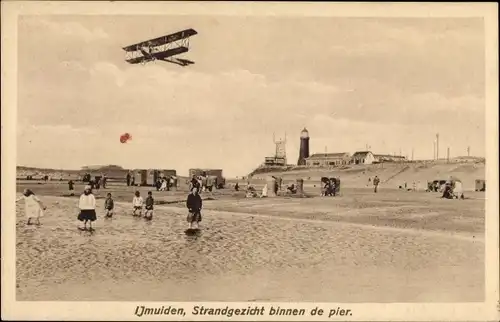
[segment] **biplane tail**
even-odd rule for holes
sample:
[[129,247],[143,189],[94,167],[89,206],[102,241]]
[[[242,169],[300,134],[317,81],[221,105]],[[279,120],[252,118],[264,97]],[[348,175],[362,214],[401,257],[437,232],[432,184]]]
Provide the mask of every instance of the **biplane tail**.
[[178,61],[184,66],[191,65],[195,63],[196,62],[187,59],[179,58],[174,58]]

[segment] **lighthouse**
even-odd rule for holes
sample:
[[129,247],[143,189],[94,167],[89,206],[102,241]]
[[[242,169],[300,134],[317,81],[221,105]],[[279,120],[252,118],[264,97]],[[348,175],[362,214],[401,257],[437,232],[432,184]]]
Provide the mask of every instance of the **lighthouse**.
[[300,138],[300,148],[298,161],[297,165],[306,165],[306,160],[309,156],[309,133],[306,128],[304,128],[301,133]]

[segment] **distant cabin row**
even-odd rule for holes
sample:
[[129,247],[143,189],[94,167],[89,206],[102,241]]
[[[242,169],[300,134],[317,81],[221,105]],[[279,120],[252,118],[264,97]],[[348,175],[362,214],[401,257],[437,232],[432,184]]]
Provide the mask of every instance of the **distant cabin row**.
[[360,164],[370,164],[382,162],[397,162],[406,161],[406,157],[402,156],[375,154],[369,151],[359,151],[361,152],[356,152],[352,155],[346,152],[342,153],[317,153],[312,155],[306,159],[306,166],[332,166],[337,165]]
[[[173,169],[136,169],[130,170],[116,167],[110,167],[94,168],[86,167],[79,171],[78,170],[60,171],[55,170],[47,171],[36,171],[35,169],[25,170],[18,170],[17,178],[21,180],[35,180],[50,181],[54,180],[58,181],[71,179],[72,180],[87,182],[91,180],[101,179],[105,176],[110,182],[124,182],[130,180],[134,185],[141,186],[153,186],[160,180],[167,178],[177,181],[177,171]],[[215,182],[216,187],[225,187],[225,180],[222,169],[206,169],[196,168],[194,169],[189,169],[189,178],[196,177],[208,177]]]
[[[369,151],[361,151],[359,152],[355,152],[352,156],[349,152],[339,153],[316,153],[306,158],[305,159],[305,165],[309,167],[313,167],[320,166],[318,167],[338,166],[352,164],[370,164],[384,162],[400,162],[407,161],[406,157],[402,156],[375,154]],[[286,166],[286,158],[270,157],[266,157],[264,165],[269,166]]]
[[[362,151],[356,152],[352,155],[348,152],[340,153],[316,153],[306,158],[305,159],[305,167],[326,167],[359,164],[367,164],[365,165],[389,162],[410,162],[405,156],[378,154],[374,154],[369,151]],[[440,162],[447,162],[469,163],[484,162],[484,158],[475,157],[460,156],[448,159],[430,160],[427,161]],[[266,157],[264,163],[260,166],[287,166],[287,160],[283,157]]]

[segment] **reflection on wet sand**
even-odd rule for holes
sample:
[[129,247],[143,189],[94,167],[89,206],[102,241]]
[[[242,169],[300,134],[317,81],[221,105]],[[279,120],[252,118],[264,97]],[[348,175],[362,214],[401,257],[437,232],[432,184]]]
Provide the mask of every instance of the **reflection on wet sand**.
[[[270,209],[259,208],[259,212],[270,214],[264,217],[256,214],[226,212],[215,209],[205,211],[200,234],[186,235],[185,208],[157,205],[153,222],[132,217],[129,203],[116,202],[116,216],[106,220],[100,216],[93,232],[77,230],[75,203],[73,199],[57,197],[43,197],[49,208],[41,226],[24,226],[21,205],[17,210],[17,300],[73,300],[216,301],[415,302],[434,302],[482,301],[484,290],[484,242],[478,232],[478,239],[461,239],[445,232],[438,232],[433,235],[424,233],[408,233],[403,229],[379,229],[374,225],[353,225],[319,214],[315,217],[292,215],[280,216],[270,203]],[[221,207],[225,202],[214,201],[212,208]],[[98,203],[98,215],[103,213],[102,204]],[[241,211],[252,212],[248,206],[241,207]]]

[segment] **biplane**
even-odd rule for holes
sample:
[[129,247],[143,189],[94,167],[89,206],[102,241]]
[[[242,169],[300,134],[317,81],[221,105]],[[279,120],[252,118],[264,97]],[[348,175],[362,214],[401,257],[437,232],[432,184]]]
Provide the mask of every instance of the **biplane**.
[[197,34],[197,32],[193,29],[187,29],[182,31],[137,43],[123,48],[126,53],[125,61],[131,64],[145,64],[154,61],[159,60],[184,66],[194,64],[194,62],[190,60],[181,58],[172,57],[187,52],[189,49],[189,38]]

